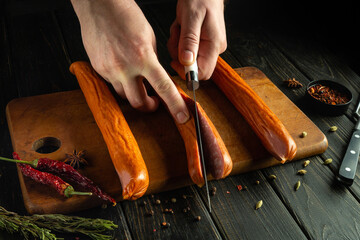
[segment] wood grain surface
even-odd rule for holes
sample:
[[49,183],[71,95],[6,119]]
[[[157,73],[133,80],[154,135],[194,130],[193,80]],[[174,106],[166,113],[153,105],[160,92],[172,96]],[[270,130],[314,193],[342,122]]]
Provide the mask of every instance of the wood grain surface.
[[[7,118],[14,150],[25,160],[29,160],[41,157],[47,157],[58,160],[63,160],[66,153],[70,153],[74,150],[85,150],[89,165],[82,172],[118,200],[121,200],[121,185],[114,169],[101,134],[86,103],[81,91],[76,90],[16,99],[7,104]],[[163,106],[154,113],[145,114],[135,110],[125,101],[119,100],[120,105],[138,143],[149,171],[150,183],[147,194],[178,188],[192,184],[188,174],[184,145],[172,119]],[[198,101],[203,107],[221,135],[234,163],[232,175],[243,173],[280,164],[263,147],[260,141],[242,117],[212,81],[204,82],[197,92]],[[327,149],[327,140],[324,134],[259,70],[253,67],[237,68],[238,72],[278,116],[295,140],[298,150],[295,160],[322,153]],[[66,213],[88,208],[101,204],[99,200],[94,197],[79,196],[65,199],[54,191],[25,177],[19,171],[19,177],[25,205],[29,213]],[[40,139],[51,137],[59,139],[61,144],[59,149],[51,153],[40,153],[36,150],[35,143]],[[177,83],[186,89],[184,82],[176,77]],[[308,136],[304,139],[299,136],[304,131],[308,132]]]

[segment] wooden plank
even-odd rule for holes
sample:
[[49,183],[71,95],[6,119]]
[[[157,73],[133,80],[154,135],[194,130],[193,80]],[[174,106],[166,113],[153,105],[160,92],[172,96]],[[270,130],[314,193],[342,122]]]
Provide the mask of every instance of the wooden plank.
[[[222,239],[218,231],[197,192],[192,186],[171,191],[165,192],[158,194],[146,196],[133,202],[125,201],[121,203],[124,207],[125,212],[129,223],[129,227],[133,235],[134,239],[215,239]],[[162,226],[164,222],[171,225],[167,227]],[[200,216],[201,220],[196,220],[196,216]]]
[[64,40],[68,54],[72,62],[75,61],[89,61],[88,57],[83,45],[81,36],[80,25],[76,15],[69,1],[65,8],[60,11],[55,11],[54,14],[56,21],[58,22],[59,28],[64,38]]
[[[212,181],[209,183],[210,189],[216,187],[217,190],[215,195],[211,197],[212,211],[212,216],[215,222],[225,239],[262,239],[265,235],[267,239],[308,239],[286,208],[270,185],[267,180],[260,171],[254,171],[249,173],[233,176],[221,181]],[[261,200],[264,202],[261,208],[257,210],[255,209],[256,203]],[[202,199],[206,202],[206,194],[203,188],[201,192]],[[238,188],[240,184],[242,188],[240,192]],[[259,184],[255,183],[259,180]]]
[[[345,187],[336,181],[333,174],[326,165],[323,165],[323,160],[318,157],[312,157],[309,166],[305,168],[308,172],[303,176],[297,175],[297,171],[303,168],[301,161],[292,164],[281,168],[273,168],[264,170],[266,175],[275,174],[278,178],[271,183],[278,192],[282,200],[288,206],[290,206],[289,210],[295,217],[302,228],[306,229],[306,233],[310,239],[357,239],[359,235],[359,230],[360,224],[357,220],[360,213],[360,204]],[[301,187],[296,191],[294,190],[295,182],[301,181]]]
[[[14,81],[11,68],[12,64],[10,57],[9,39],[8,30],[5,19],[5,15],[0,18],[0,35],[2,36],[0,39],[0,46],[3,54],[0,55],[0,89],[2,90],[0,96],[0,156],[11,156],[12,149],[10,137],[6,121],[5,110],[7,102],[17,95],[17,87]],[[25,212],[23,207],[21,194],[19,195],[17,191],[20,190],[18,181],[14,181],[13,176],[16,172],[16,167],[12,164],[4,163],[0,163],[0,189],[2,189],[2,196],[0,200],[0,205],[6,208],[14,211]]]
[[68,70],[69,65],[69,61],[64,50],[65,46],[62,40],[62,37],[56,27],[52,13],[40,13],[35,15],[22,15],[11,18],[10,27],[10,33],[11,49],[14,67],[14,77],[19,87],[19,92],[20,96],[28,96],[60,91],[69,90],[77,88],[77,84],[71,75]]
[[[0,19],[0,48],[2,52],[0,55],[0,118],[0,156],[11,156],[12,149],[9,131],[6,123],[5,110],[7,102],[17,95],[16,83],[14,82],[12,77],[10,53],[8,34],[6,21],[5,18],[5,12],[2,12],[5,8],[4,4],[1,3],[0,12],[2,13]],[[0,205],[8,210],[24,214],[26,211],[24,207],[20,188],[18,180],[13,176],[16,176],[16,165],[2,162],[0,164],[0,188],[1,190]],[[17,235],[11,234],[4,231],[0,231],[0,239],[9,239],[7,240],[20,239]]]
[[[333,185],[335,176],[329,169],[319,164],[317,165],[317,173],[311,173],[306,176],[312,184],[306,185],[306,191],[314,194],[308,194],[306,201],[297,200],[295,205],[293,200],[294,196],[301,197],[296,195],[290,189],[296,181],[296,175],[294,175],[294,170],[290,171],[284,169],[300,169],[295,162],[285,167],[277,167],[264,170],[265,175],[272,173],[277,173],[282,172],[285,179],[282,184],[287,184],[287,191],[274,183],[275,191],[279,193],[286,204],[288,209],[295,215],[300,226],[304,227],[305,234],[313,239],[325,239],[330,236],[325,234],[323,226],[334,226],[338,224],[342,227],[338,234],[335,234],[335,238],[353,238],[358,232],[358,227],[353,220],[357,218],[358,213],[351,206],[357,207],[358,203],[346,188],[338,192],[339,187]],[[305,77],[309,73],[304,70],[304,76],[281,52],[258,33],[252,32],[248,34],[232,27],[228,36],[231,47],[230,51],[245,65],[253,65],[258,66],[271,77],[274,82],[279,86],[283,80],[294,76],[298,80],[310,81]],[[313,121],[322,129],[324,133],[328,133],[329,124],[333,124],[336,122],[338,126],[345,126],[335,135],[327,134],[329,137],[330,148],[325,152],[323,159],[330,153],[336,156],[336,151],[344,149],[345,145],[341,141],[338,136],[342,135],[344,139],[350,132],[353,124],[346,116],[342,116],[334,118],[324,118],[323,116],[309,113]],[[310,202],[318,202],[317,213],[316,221],[313,221],[315,213],[311,212],[307,205]],[[331,209],[331,215],[337,216],[342,222],[340,223],[328,223],[329,213],[329,209]],[[316,62],[308,62],[314,72],[321,74],[322,68],[316,68]],[[296,95],[289,91],[285,92],[291,99],[302,100]],[[328,71],[330,72],[338,71],[334,64]],[[320,207],[322,202],[332,204],[331,206]],[[323,181],[317,181],[319,176],[329,180]],[[338,202],[333,202],[328,198],[337,198]],[[330,60],[324,57],[320,62],[326,62]],[[306,107],[298,104],[306,113]],[[244,58],[240,56],[253,56],[250,58]],[[334,157],[334,161],[340,161],[340,159]],[[304,54],[311,54],[303,49]],[[331,148],[338,146],[335,150]],[[288,39],[287,43],[292,42]],[[239,44],[246,42],[244,45]],[[295,59],[296,55],[291,58]],[[341,217],[341,214],[346,217]],[[339,202],[341,198],[341,205]]]

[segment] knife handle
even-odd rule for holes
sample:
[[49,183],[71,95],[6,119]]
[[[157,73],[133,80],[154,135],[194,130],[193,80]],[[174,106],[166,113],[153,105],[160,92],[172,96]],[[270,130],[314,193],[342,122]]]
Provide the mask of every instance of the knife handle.
[[186,83],[188,90],[197,90],[199,87],[198,72],[198,68],[196,60],[192,65],[184,67],[185,71]]
[[340,181],[345,184],[351,186],[355,177],[357,165],[358,165],[358,161],[360,149],[360,130],[355,130],[353,133],[344,157],[339,170],[339,176],[338,176]]

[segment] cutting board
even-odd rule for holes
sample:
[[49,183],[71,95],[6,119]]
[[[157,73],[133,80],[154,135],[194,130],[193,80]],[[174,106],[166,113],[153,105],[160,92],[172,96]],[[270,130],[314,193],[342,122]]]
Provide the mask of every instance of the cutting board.
[[[113,166],[101,134],[87,105],[81,90],[76,90],[15,99],[7,105],[7,118],[14,151],[18,152],[21,158],[25,160],[46,157],[57,160],[63,160],[66,153],[72,153],[74,149],[87,151],[85,157],[89,165],[79,171],[88,177],[117,200],[121,200],[121,185]],[[153,113],[144,113],[134,110],[126,100],[119,99],[120,106],[138,143],[149,172],[150,184],[146,194],[156,193],[186,186],[192,184],[188,174],[185,148],[180,135],[171,117],[163,106]],[[207,113],[223,139],[233,160],[233,166],[232,175],[239,174],[280,164],[277,160],[270,156],[248,124],[211,80],[200,83],[201,87],[197,92],[197,99]],[[297,145],[298,149],[295,160],[322,153],[327,149],[327,140],[325,136],[302,111],[285,96],[259,69],[252,67],[235,69],[267,104],[283,123],[293,137]],[[47,186],[35,182],[29,178],[22,175],[18,169],[19,179],[26,209],[30,214],[39,213],[69,213],[101,205],[103,202],[94,196],[76,196],[66,199]],[[176,82],[185,90],[185,82],[175,77]],[[301,138],[300,134],[305,131],[309,134],[305,138]]]

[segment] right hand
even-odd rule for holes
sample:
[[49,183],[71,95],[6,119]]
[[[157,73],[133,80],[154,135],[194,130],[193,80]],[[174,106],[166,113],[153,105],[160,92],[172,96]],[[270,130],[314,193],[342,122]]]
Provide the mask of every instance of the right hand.
[[94,69],[106,80],[111,83],[117,93],[123,98],[127,98],[132,107],[144,111],[153,111],[157,109],[159,102],[158,96],[148,96],[143,80],[145,77],[150,84],[167,106],[170,112],[179,123],[183,123],[187,121],[189,117],[189,112],[184,102],[174,84],[157,59],[156,50],[156,42],[153,30],[140,9],[133,0],[124,0],[120,1],[112,0],[72,0],[73,7],[80,21],[82,38],[86,52]]

